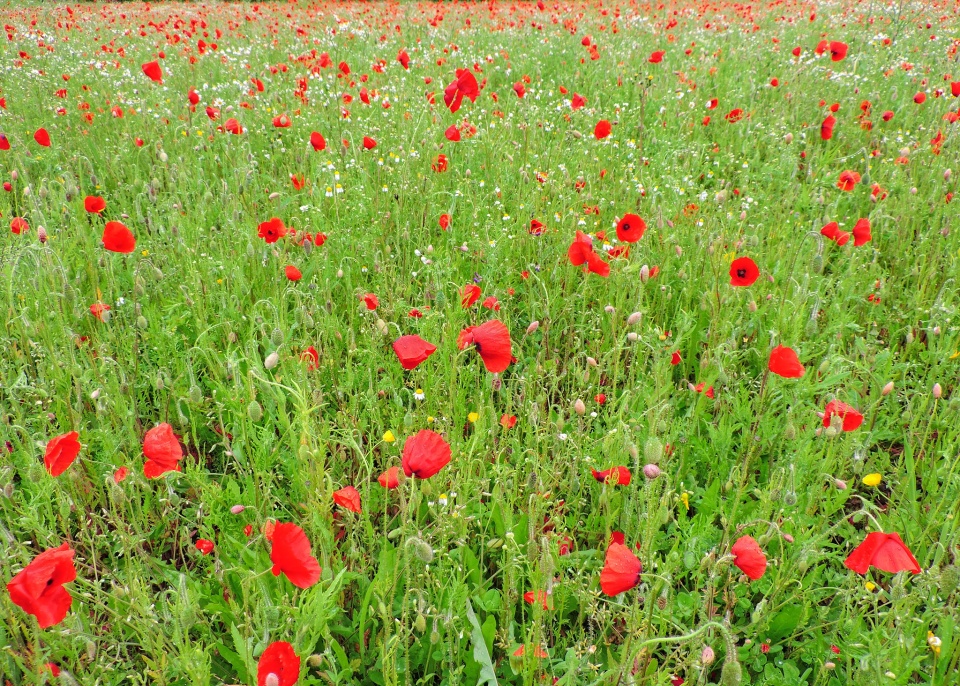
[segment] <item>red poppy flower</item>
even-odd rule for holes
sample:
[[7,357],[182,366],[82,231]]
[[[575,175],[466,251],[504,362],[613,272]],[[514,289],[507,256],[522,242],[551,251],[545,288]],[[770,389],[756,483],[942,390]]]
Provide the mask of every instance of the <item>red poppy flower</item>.
[[71,465],[78,455],[81,449],[81,445],[78,439],[79,435],[75,430],[53,438],[47,444],[44,457],[44,465],[50,476],[57,477],[65,471]]
[[833,131],[836,124],[836,118],[829,114],[823,121],[821,125],[821,136],[822,140],[830,140],[833,135]]
[[234,135],[238,135],[244,132],[243,126],[239,123],[237,119],[233,118],[230,118],[225,122],[223,127],[225,131]]
[[196,549],[204,555],[208,555],[212,553],[215,547],[213,541],[206,539],[198,539],[195,545]]
[[475,103],[479,95],[479,86],[473,73],[467,69],[456,69],[456,79],[447,86],[444,91],[444,103],[453,114],[460,108],[463,98],[466,97]]
[[367,309],[370,311],[376,310],[379,304],[378,298],[375,294],[370,293],[363,295],[363,300]]
[[461,290],[461,304],[463,309],[469,308],[471,306],[478,300],[481,294],[481,288],[475,284],[471,283],[465,285]]
[[51,141],[49,134],[45,128],[39,128],[34,135],[34,140],[40,145],[44,147],[50,147]]
[[119,468],[114,472],[113,477],[115,483],[118,484],[125,480],[129,474],[129,469],[125,466]]
[[799,378],[803,377],[805,373],[805,369],[801,363],[795,351],[788,347],[779,345],[771,351],[769,358],[768,365],[769,371],[784,378]]
[[302,277],[302,273],[297,267],[292,265],[285,266],[285,275],[288,280],[293,281],[299,281]]
[[860,182],[861,176],[858,172],[850,170],[844,170],[840,175],[836,186],[843,191],[847,192],[852,191],[856,184]]
[[106,202],[102,197],[92,196],[86,196],[84,202],[84,208],[86,212],[98,214],[104,210],[106,206]]
[[602,592],[609,596],[615,596],[634,587],[639,583],[642,566],[641,562],[633,552],[623,544],[614,542],[609,545],[606,552],[605,563],[600,575],[600,583]]
[[599,141],[609,136],[612,130],[611,123],[607,120],[601,120],[596,123],[594,134]]
[[41,630],[56,625],[64,619],[72,603],[72,597],[63,585],[76,579],[76,571],[73,560],[75,552],[66,542],[57,548],[49,549],[39,554],[19,573],[6,585],[12,602],[28,613],[36,616]]
[[831,41],[829,44],[829,48],[832,61],[837,62],[841,61],[846,57],[848,49],[848,45],[839,41]]
[[438,222],[441,229],[445,231],[449,228],[451,221],[451,216],[445,213],[440,216]]
[[308,371],[314,371],[318,369],[319,365],[319,354],[314,346],[310,346],[301,353],[301,360],[306,362],[307,364]]
[[373,138],[364,135],[363,140],[363,146],[365,150],[370,150],[376,147],[377,143]]
[[715,394],[714,389],[712,386],[705,388],[705,383],[701,382],[694,387],[695,392],[700,393],[704,393],[708,398],[713,399],[715,398]]
[[616,466],[603,471],[591,470],[594,479],[601,483],[614,486],[628,486],[631,482],[631,473],[627,467],[623,466]]
[[493,296],[489,296],[485,298],[481,304],[482,307],[488,309],[495,311],[500,311],[500,306],[499,302],[497,298]]
[[309,540],[303,530],[294,523],[277,523],[272,534],[272,547],[270,555],[273,576],[279,576],[281,572],[287,576],[291,583],[300,588],[308,588],[319,580],[321,572],[320,564],[312,554]]
[[287,128],[291,126],[292,122],[289,116],[284,113],[273,118],[272,123],[275,128]]
[[571,108],[575,111],[585,106],[586,104],[586,99],[581,95],[574,93],[571,102]]
[[639,215],[627,213],[617,223],[616,230],[618,239],[625,242],[632,243],[639,241],[646,229],[645,221]]
[[651,53],[648,59],[648,63],[661,63],[665,54],[665,51],[659,50]]
[[734,563],[738,568],[752,580],[759,580],[765,572],[767,564],[766,557],[756,540],[749,536],[743,536],[737,540],[731,549],[731,553],[735,556]]
[[916,104],[923,104],[926,99],[926,95],[923,91],[916,93],[913,99]]
[[124,224],[114,221],[106,222],[102,236],[103,245],[106,250],[114,252],[127,254],[132,253],[135,249],[136,243],[134,235]]
[[740,108],[735,108],[725,115],[725,119],[730,123],[735,123],[740,121],[743,117],[744,111]]
[[326,142],[323,136],[318,132],[315,131],[311,133],[309,141],[314,150],[319,152],[326,148]]
[[457,142],[461,140],[461,135],[460,131],[455,124],[447,128],[444,134],[447,139],[452,142]]
[[10,227],[12,233],[18,235],[22,234],[29,230],[28,222],[24,219],[19,217],[16,217],[11,220]]
[[141,67],[144,74],[150,79],[155,82],[162,83],[162,76],[163,78],[162,70],[158,62],[155,60],[150,62],[142,64]]
[[401,65],[405,69],[409,69],[409,65],[410,59],[409,54],[405,50],[401,49],[398,53],[397,60]]
[[396,339],[393,343],[393,348],[396,355],[402,366],[406,370],[411,370],[415,368],[422,362],[429,358],[437,349],[434,345],[428,342],[417,335],[406,335]]
[[282,641],[275,641],[266,648],[259,658],[257,669],[257,686],[293,686],[299,680],[301,661],[290,644]]
[[732,261],[729,272],[731,286],[738,287],[746,287],[752,285],[759,277],[759,269],[755,262],[749,257],[741,257]]
[[5,134],[0,134],[0,150],[9,150],[11,146],[10,145],[9,140]]
[[840,230],[837,222],[830,222],[821,228],[821,234],[841,246],[845,245],[849,240],[850,235],[847,232]]
[[402,453],[402,465],[404,473],[407,477],[415,476],[421,479],[426,479],[436,474],[451,461],[451,448],[441,435],[428,429],[424,429],[406,440]]
[[829,427],[831,423],[831,419],[833,415],[839,416],[842,420],[842,429],[847,432],[856,430],[862,423],[864,418],[863,415],[851,406],[838,400],[833,400],[827,403],[823,420],[823,427]]
[[399,485],[399,468],[396,466],[391,466],[378,477],[378,481],[383,488],[390,489],[396,489]]
[[548,604],[549,596],[546,592],[541,590],[536,592],[530,591],[524,593],[523,598],[526,603],[532,605],[537,602],[541,605],[544,610],[550,609]]
[[577,230],[574,241],[568,249],[568,257],[572,265],[577,266],[587,264],[586,270],[604,277],[609,276],[610,270],[610,266],[599,256],[594,253],[592,239],[589,235]]
[[889,110],[886,111],[885,110],[881,116],[882,120],[886,122],[887,122],[891,120],[894,116],[894,112]]
[[179,441],[170,424],[162,423],[147,432],[144,438],[143,447],[143,452],[146,458],[144,465],[144,475],[149,479],[155,479],[170,471],[182,471],[179,462],[183,457],[183,452]]
[[500,419],[501,426],[505,429],[510,429],[514,427],[517,422],[517,418],[515,415],[511,415],[503,414]]
[[287,234],[287,230],[283,223],[279,218],[274,217],[269,220],[261,223],[258,225],[258,236],[264,239],[266,243],[271,244],[276,242]]
[[865,218],[861,218],[856,223],[852,231],[854,238],[854,246],[859,247],[872,240],[871,229],[871,225],[869,219]]
[[356,513],[361,513],[361,501],[359,492],[351,485],[338,490],[333,493],[333,499],[336,505]]
[[446,155],[441,153],[437,157],[433,163],[432,163],[431,167],[434,172],[441,173],[447,171],[449,164],[448,157],[447,159]]
[[525,95],[525,88],[522,82],[518,81],[512,86],[513,90],[516,94],[519,99],[523,99]]
[[458,349],[463,350],[470,345],[474,345],[488,371],[494,373],[502,372],[510,365],[512,357],[512,346],[509,331],[503,323],[497,320],[491,320],[479,326],[472,326],[460,332],[458,339]]
[[188,92],[188,101],[192,106],[196,106],[200,101],[200,96],[198,92],[194,88],[190,88]]
[[866,574],[870,566],[889,573],[897,573],[903,571],[909,571],[915,575],[922,571],[916,559],[897,533],[888,534],[880,532],[873,532],[868,534],[864,541],[851,552],[844,562],[845,566],[855,572],[862,575]]
[[104,321],[107,314],[111,309],[109,305],[101,303],[93,303],[89,308],[91,314],[99,320]]

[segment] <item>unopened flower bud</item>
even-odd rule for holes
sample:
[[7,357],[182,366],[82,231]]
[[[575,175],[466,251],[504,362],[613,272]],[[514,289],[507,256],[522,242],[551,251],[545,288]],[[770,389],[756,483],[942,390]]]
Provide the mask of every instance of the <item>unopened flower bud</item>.
[[277,352],[271,352],[267,357],[264,362],[264,366],[267,370],[271,370],[276,367],[279,362],[279,356]]
[[640,279],[642,283],[647,283],[650,277],[650,270],[648,265],[644,264],[640,270]]
[[598,363],[596,359],[592,357],[588,356],[586,359],[587,364],[592,367],[597,367]]
[[615,309],[612,305],[608,305],[604,307],[604,311],[608,314],[612,314],[615,313]]
[[705,665],[709,665],[713,663],[715,659],[715,654],[713,650],[710,646],[706,646],[702,649],[700,660]]
[[264,683],[265,686],[280,686],[279,678],[276,674],[271,672],[267,674]]
[[280,193],[278,192],[273,192],[268,196],[270,200],[274,200],[280,197]]
[[629,332],[626,337],[628,341],[632,342],[636,342],[639,338],[638,334],[634,332]]
[[720,684],[723,686],[740,686],[742,679],[742,669],[735,657],[731,660],[725,661],[721,672]]
[[344,274],[343,270],[341,269],[339,269],[336,274],[337,278],[343,278]]
[[626,321],[627,325],[631,326],[635,325],[641,321],[642,317],[642,313],[638,311],[630,314]]
[[659,477],[662,473],[660,468],[655,464],[651,463],[645,465],[642,470],[645,477],[649,480],[653,480]]
[[944,171],[943,176],[943,177],[945,181],[949,181],[952,175],[952,170],[948,169]]
[[585,404],[582,400],[578,398],[574,403],[573,407],[575,412],[582,417],[585,414],[586,410]]
[[681,246],[676,244],[675,249],[675,253],[677,257],[683,256],[682,255],[683,251]]
[[893,391],[894,387],[894,383],[895,382],[891,381],[884,385],[881,391],[881,396],[887,396]]
[[236,504],[230,508],[230,512],[235,515],[241,514],[245,510],[245,506],[240,504]]
[[45,243],[48,239],[48,235],[46,229],[42,226],[38,226],[38,238],[41,243]]
[[940,399],[942,396],[942,388],[939,383],[935,383],[932,389],[932,392],[934,399]]
[[824,668],[828,670],[832,670],[835,669],[836,665],[833,661],[828,661],[824,663]]
[[790,144],[793,142],[793,135],[791,132],[787,132],[789,133],[785,134],[784,139],[785,143]]
[[526,330],[526,334],[529,335],[535,332],[539,327],[539,321],[534,319],[528,326]]
[[258,422],[262,419],[263,413],[262,407],[260,405],[256,400],[252,400],[247,407],[247,413],[250,420],[254,422]]

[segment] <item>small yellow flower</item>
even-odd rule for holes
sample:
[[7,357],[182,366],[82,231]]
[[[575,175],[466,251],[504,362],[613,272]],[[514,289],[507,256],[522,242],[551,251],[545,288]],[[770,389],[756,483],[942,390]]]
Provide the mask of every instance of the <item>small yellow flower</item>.
[[931,649],[938,658],[941,651],[942,642],[940,638],[935,635],[932,631],[928,631],[928,635],[927,642]]
[[872,592],[876,589],[876,585],[872,582],[866,582],[865,586],[867,591]]
[[148,256],[149,254],[149,250],[145,249],[141,251],[142,256]]
[[427,422],[429,423],[433,423],[435,421],[435,417],[431,416],[428,416],[427,418]]
[[689,511],[690,507],[689,502],[689,495],[686,491],[680,494],[680,499],[685,508],[686,511]]
[[387,430],[383,436],[383,441],[388,442],[386,443],[391,443],[395,442],[396,438],[391,430]]
[[865,485],[871,487],[876,487],[881,483],[882,479],[882,475],[879,473],[872,473],[863,477],[862,482]]
[[479,418],[479,413],[475,412],[470,412],[472,413],[469,413],[467,418],[470,423],[475,423]]

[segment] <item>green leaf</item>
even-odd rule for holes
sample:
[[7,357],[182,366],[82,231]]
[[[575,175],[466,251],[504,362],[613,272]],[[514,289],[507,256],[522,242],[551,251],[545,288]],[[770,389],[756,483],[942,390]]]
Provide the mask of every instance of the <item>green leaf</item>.
[[480,671],[477,686],[487,683],[497,685],[498,683],[484,633],[474,612],[469,599],[466,599],[466,617],[472,626],[470,637],[473,648],[473,657],[480,666]]
[[774,616],[765,635],[772,640],[778,640],[783,638],[794,632],[801,622],[803,615],[803,608],[799,605],[788,605]]

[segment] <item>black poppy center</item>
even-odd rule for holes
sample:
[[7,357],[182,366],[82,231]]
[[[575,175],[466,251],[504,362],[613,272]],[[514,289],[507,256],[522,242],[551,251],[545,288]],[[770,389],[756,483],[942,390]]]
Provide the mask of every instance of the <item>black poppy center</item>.
[[746,278],[747,274],[747,270],[743,268],[736,270],[736,274],[738,278]]
[[631,226],[629,222],[625,223],[624,223],[622,228],[623,228],[624,231],[629,231],[631,230]]

